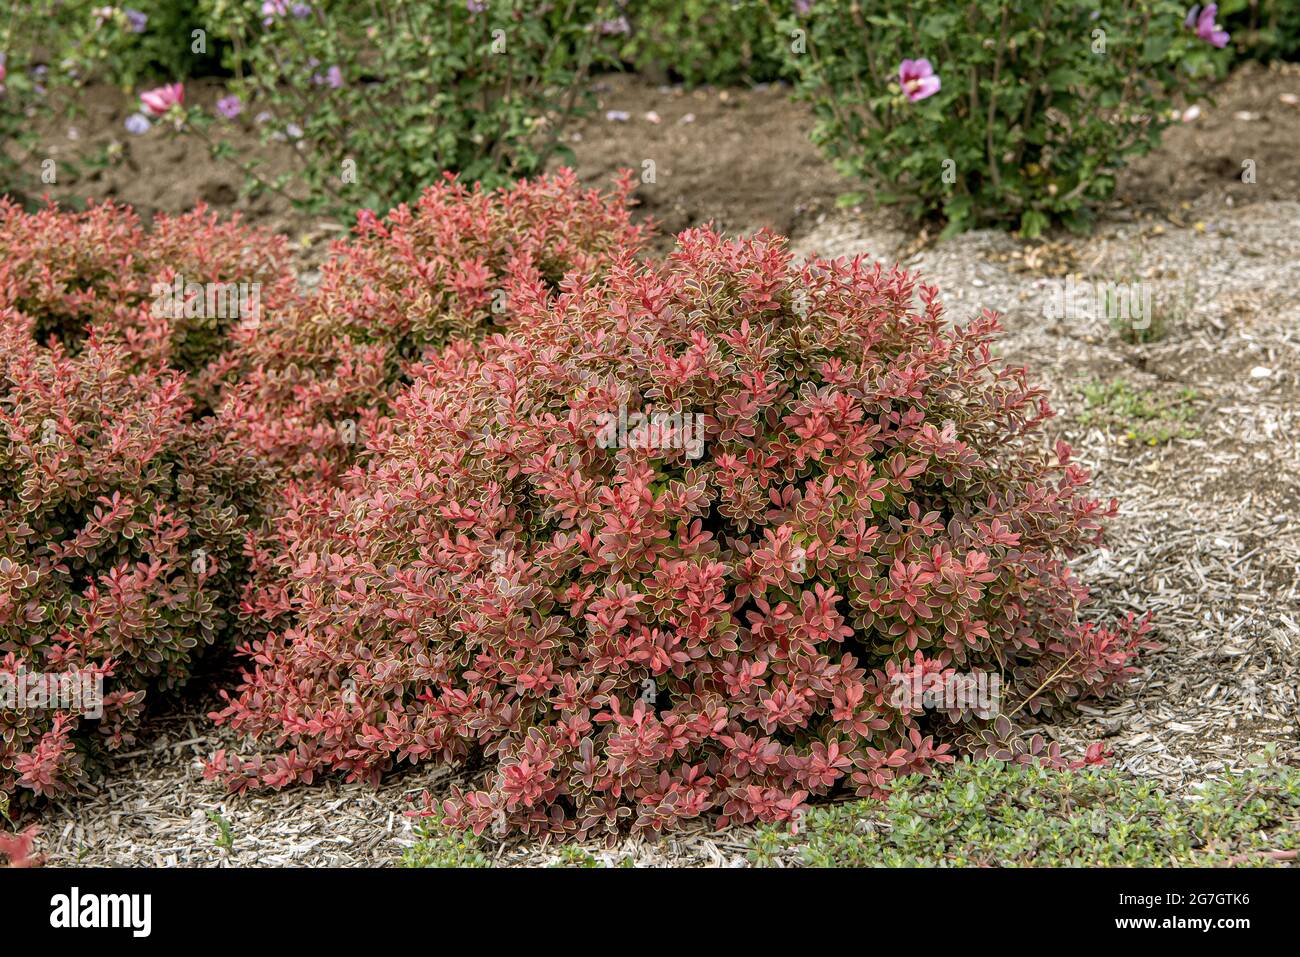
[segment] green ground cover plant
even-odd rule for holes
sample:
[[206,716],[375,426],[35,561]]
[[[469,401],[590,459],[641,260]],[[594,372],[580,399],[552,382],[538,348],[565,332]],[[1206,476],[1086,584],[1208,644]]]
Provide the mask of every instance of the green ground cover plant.
[[1120,769],[1095,767],[1059,772],[1035,766],[962,761],[929,780],[915,775],[899,781],[884,800],[856,802],[811,809],[796,829],[766,825],[754,839],[750,859],[755,865],[788,864],[819,867],[1078,866],[1275,866],[1294,862],[1300,843],[1300,768],[1276,764],[1276,752],[1262,754],[1242,772],[1218,774],[1185,796],[1174,797]]

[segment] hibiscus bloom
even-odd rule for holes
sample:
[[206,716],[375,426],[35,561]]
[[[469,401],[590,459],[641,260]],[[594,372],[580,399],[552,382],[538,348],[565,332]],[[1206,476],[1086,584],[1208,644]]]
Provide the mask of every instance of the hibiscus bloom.
[[217,100],[215,106],[217,111],[224,117],[228,119],[233,119],[241,113],[243,108],[242,102],[237,95],[231,94]]
[[184,88],[182,83],[176,83],[156,88],[142,93],[140,99],[144,112],[152,116],[161,116],[166,113],[174,106],[180,106],[184,99]]
[[1220,28],[1215,22],[1217,14],[1217,4],[1210,3],[1202,11],[1198,4],[1191,8],[1185,21],[1185,26],[1189,29],[1194,29],[1199,38],[1210,43],[1217,48],[1225,47],[1230,37],[1228,33]]
[[940,79],[934,72],[928,59],[910,60],[905,58],[899,66],[899,83],[904,93],[910,101],[916,102],[939,92],[941,84]]

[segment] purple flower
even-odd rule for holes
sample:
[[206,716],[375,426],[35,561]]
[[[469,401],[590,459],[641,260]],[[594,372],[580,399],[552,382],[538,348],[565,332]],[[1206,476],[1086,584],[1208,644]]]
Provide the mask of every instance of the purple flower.
[[[343,85],[343,80],[341,69],[336,65],[328,68],[324,74],[318,72],[312,75],[312,83],[316,85],[327,85],[333,89],[337,89]],[[314,59],[310,65],[316,66]]]
[[144,32],[146,28],[148,17],[145,13],[131,8],[124,8],[124,12],[130,32],[138,34]]
[[899,83],[904,93],[910,101],[916,102],[938,93],[941,85],[940,79],[934,72],[928,59],[914,60],[904,59],[899,66]]
[[607,121],[614,122],[627,122],[630,118],[630,113],[626,111],[616,110],[608,110],[605,115]]
[[151,124],[149,118],[142,113],[134,113],[127,118],[125,122],[125,127],[130,134],[137,135],[141,135],[149,131]]
[[603,35],[613,35],[620,34],[625,35],[631,33],[631,26],[626,16],[621,16],[615,19],[602,21],[599,25],[599,32]]
[[39,95],[44,96],[47,91],[45,84],[49,71],[48,66],[41,64],[31,68],[30,71],[33,83],[33,90]]
[[261,11],[264,15],[263,24],[267,26],[271,25],[276,17],[283,17],[290,14],[296,18],[301,19],[310,15],[312,7],[305,3],[295,3],[290,5],[288,0],[264,0],[261,7]]
[[302,128],[296,124],[291,122],[286,125],[283,132],[275,131],[270,134],[270,138],[278,142],[284,142],[288,140],[297,140],[302,138],[303,134]]
[[231,94],[219,99],[215,105],[216,110],[224,117],[228,119],[233,119],[239,115],[243,109],[243,103],[237,95]]
[[472,14],[476,14],[484,12],[488,6],[485,0],[466,0],[466,7],[468,12]]
[[797,13],[801,15],[805,15],[811,10],[812,4],[812,0],[795,0],[794,6]]
[[1185,26],[1189,29],[1194,29],[1199,38],[1210,43],[1217,48],[1224,48],[1229,40],[1229,34],[1220,28],[1215,22],[1217,11],[1217,4],[1207,4],[1203,11],[1198,4],[1191,8],[1185,21]]

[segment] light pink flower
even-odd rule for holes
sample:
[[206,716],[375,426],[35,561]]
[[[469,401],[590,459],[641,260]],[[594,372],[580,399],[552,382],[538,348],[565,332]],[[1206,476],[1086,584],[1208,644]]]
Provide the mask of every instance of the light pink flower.
[[142,107],[145,112],[155,117],[164,115],[174,106],[180,106],[184,99],[184,88],[182,83],[176,83],[156,88],[142,93],[140,98]]
[[904,59],[899,68],[899,83],[904,93],[910,101],[916,102],[938,93],[941,85],[940,79],[934,72],[928,59],[917,60]]
[[1217,4],[1207,4],[1203,11],[1197,4],[1191,8],[1185,21],[1185,26],[1190,29],[1195,29],[1198,38],[1210,43],[1217,48],[1224,48],[1230,39],[1229,34],[1218,26],[1215,22],[1217,14]]
[[232,119],[238,116],[243,110],[243,105],[241,100],[237,95],[231,94],[217,100],[215,106],[217,111],[224,117],[228,119]]

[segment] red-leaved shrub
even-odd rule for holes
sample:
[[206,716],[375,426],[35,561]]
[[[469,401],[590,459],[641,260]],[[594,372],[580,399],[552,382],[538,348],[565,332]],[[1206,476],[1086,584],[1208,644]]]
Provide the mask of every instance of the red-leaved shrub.
[[216,417],[193,422],[180,374],[151,368],[135,373],[122,344],[102,341],[93,333],[72,356],[56,341],[49,349],[37,343],[31,320],[10,309],[0,309],[0,675],[12,690],[34,676],[82,672],[105,677],[101,718],[87,718],[96,708],[56,707],[45,698],[28,707],[0,704],[0,793],[23,789],[45,796],[71,789],[83,778],[85,753],[128,746],[148,688],[173,688],[186,679],[195,653],[233,630],[249,513],[264,477],[256,459],[239,448]]
[[[424,366],[398,403],[384,447],[329,495],[292,495],[278,532],[293,626],[246,647],[253,665],[216,719],[276,747],[272,759],[215,754],[208,771],[233,787],[280,786],[332,771],[371,781],[400,762],[487,760],[483,790],[454,793],[440,811],[453,826],[578,835],[625,826],[654,831],[714,810],[722,823],[789,819],[809,796],[845,789],[875,795],[896,775],[927,770],[964,746],[980,753],[1005,746],[987,720],[896,703],[894,671],[992,671],[1004,677],[1003,713],[1035,713],[1104,691],[1130,674],[1146,623],[1106,630],[1078,620],[1088,592],[1073,579],[1065,559],[1098,540],[1109,506],[1086,497],[1087,472],[1034,434],[1051,413],[1042,392],[991,358],[992,313],[950,327],[932,289],[904,273],[858,260],[794,264],[782,241],[765,234],[733,242],[701,229],[685,233],[666,263],[642,266],[626,256],[601,281],[574,274],[554,293],[541,278],[517,285],[513,334],[454,344]],[[640,421],[650,411],[679,418]]]
[[0,832],[0,856],[6,860],[4,866],[10,868],[23,868],[38,867],[43,863],[42,858],[34,853],[35,840],[40,831],[34,824],[21,832],[13,833]]
[[396,386],[408,380],[404,366],[454,338],[475,336],[508,325],[514,311],[509,290],[520,277],[538,275],[553,285],[571,269],[594,276],[620,252],[639,247],[645,227],[631,224],[628,206],[632,185],[626,173],[608,194],[580,187],[572,170],[490,191],[468,187],[453,177],[428,188],[413,208],[401,204],[381,220],[363,209],[352,238],[336,244],[323,268],[319,289],[289,310],[269,314],[259,327],[236,332],[241,347],[223,358],[214,372],[233,382],[229,400],[242,437],[288,475],[298,478],[330,480],[342,471],[377,430]]
[[[108,203],[93,205],[83,212],[64,211],[52,204],[30,215],[8,199],[0,198],[0,308],[9,306],[34,319],[34,334],[43,345],[52,338],[75,350],[94,325],[100,339],[121,339],[139,369],[163,364],[195,375],[230,346],[229,332],[240,324],[256,325],[263,315],[280,309],[294,294],[295,283],[284,238],[244,226],[236,220],[221,223],[203,204],[180,216],[157,215],[146,230],[133,210]],[[231,301],[216,284],[255,290],[257,310],[234,315]],[[173,289],[178,279],[182,282],[182,299],[160,299],[162,285]],[[210,398],[209,389],[197,375],[194,388]]]

